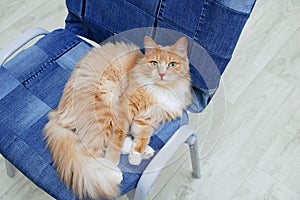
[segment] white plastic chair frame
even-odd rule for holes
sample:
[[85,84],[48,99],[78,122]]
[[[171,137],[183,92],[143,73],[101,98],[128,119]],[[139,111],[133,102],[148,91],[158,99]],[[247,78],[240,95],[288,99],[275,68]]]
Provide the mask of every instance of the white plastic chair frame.
[[[165,167],[172,156],[178,149],[181,145],[185,143],[189,145],[189,147],[193,172],[192,173],[194,177],[199,179],[201,177],[200,172],[200,162],[199,149],[197,140],[197,136],[194,131],[192,127],[188,125],[184,125],[179,128],[173,135],[169,140],[150,162],[143,173],[135,189],[127,193],[127,198],[135,200],[144,200],[150,192],[152,187],[155,180],[158,176],[163,168]],[[45,35],[49,33],[47,30],[40,28],[31,28],[23,34],[0,51],[0,68],[4,64],[7,59],[18,50],[30,41],[40,35]],[[15,176],[15,168],[9,161],[5,160],[6,170],[8,176],[12,178]]]

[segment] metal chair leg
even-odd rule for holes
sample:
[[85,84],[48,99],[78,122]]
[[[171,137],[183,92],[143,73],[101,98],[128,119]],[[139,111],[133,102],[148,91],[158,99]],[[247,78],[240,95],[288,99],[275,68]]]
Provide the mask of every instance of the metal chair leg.
[[15,168],[10,162],[5,159],[6,171],[8,176],[12,178],[14,178],[15,174]]
[[193,171],[193,173],[192,173],[194,177],[199,179],[201,178],[200,167],[200,155],[198,143],[197,136],[193,134],[188,138],[186,142],[189,146],[191,159]]
[[155,180],[160,173],[162,169],[166,167],[167,163],[172,156],[184,142],[190,144],[186,141],[194,134],[194,129],[188,125],[184,125],[179,128],[173,135],[165,145],[156,155],[151,161],[147,167],[144,171],[139,181],[135,191],[134,200],[145,200],[150,192],[151,189]]
[[134,198],[135,193],[135,189],[132,190],[127,193],[126,194],[126,195],[128,199],[129,200],[133,200]]

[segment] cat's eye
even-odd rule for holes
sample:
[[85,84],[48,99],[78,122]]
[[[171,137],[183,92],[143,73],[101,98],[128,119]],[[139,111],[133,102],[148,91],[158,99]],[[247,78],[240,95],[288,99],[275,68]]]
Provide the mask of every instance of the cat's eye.
[[158,65],[157,61],[151,61],[151,65],[155,67],[159,66]]
[[167,65],[170,67],[176,67],[177,65],[177,63],[175,62],[171,62]]

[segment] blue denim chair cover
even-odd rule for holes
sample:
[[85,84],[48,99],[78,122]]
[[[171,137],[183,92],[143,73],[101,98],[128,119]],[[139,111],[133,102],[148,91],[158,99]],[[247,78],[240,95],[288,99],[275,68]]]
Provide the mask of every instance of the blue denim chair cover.
[[[254,0],[249,0],[241,2],[233,0],[229,1],[216,0],[192,1],[169,0],[143,1],[132,0],[112,1],[66,0],[69,12],[66,22],[66,29],[53,31],[41,39],[34,45],[19,54],[0,68],[0,153],[12,163],[18,169],[38,186],[57,199],[77,199],[71,191],[67,189],[64,183],[60,181],[52,164],[52,159],[43,139],[42,129],[47,122],[47,113],[52,109],[56,108],[62,93],[65,84],[77,61],[91,49],[90,45],[78,38],[75,34],[82,35],[99,43],[114,34],[138,27],[161,27],[175,30],[185,34],[203,46],[211,56],[221,75],[229,61],[243,27],[250,14],[254,4]],[[215,84],[211,84],[212,88],[208,87],[203,77],[198,71],[197,66],[191,66],[192,81],[198,100],[196,104],[189,109],[195,112],[201,112],[209,100],[209,90],[217,88],[220,77],[213,79]],[[128,164],[126,156],[122,155],[120,165],[124,179],[121,185],[121,193],[125,194],[136,186],[142,171],[150,161],[143,161],[139,167],[133,167]],[[157,152],[180,126],[188,123],[188,118],[185,111],[182,118],[160,126],[152,137],[150,144]],[[180,12],[176,11],[180,8]]]

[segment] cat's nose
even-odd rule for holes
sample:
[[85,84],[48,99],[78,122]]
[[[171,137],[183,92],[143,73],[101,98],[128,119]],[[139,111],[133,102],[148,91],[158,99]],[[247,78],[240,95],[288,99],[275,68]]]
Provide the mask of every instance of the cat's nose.
[[164,79],[162,78],[166,75],[163,73],[159,73],[159,75],[161,78],[162,81]]

